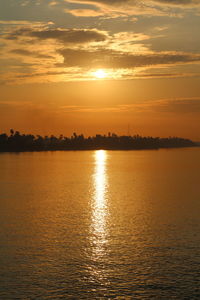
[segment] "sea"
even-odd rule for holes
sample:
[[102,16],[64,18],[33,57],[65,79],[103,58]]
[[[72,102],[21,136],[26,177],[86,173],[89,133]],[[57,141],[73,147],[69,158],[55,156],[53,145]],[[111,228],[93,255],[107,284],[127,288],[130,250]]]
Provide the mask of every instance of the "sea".
[[200,147],[192,148],[128,151],[68,151],[5,153],[0,153],[0,299],[109,299],[200,299]]

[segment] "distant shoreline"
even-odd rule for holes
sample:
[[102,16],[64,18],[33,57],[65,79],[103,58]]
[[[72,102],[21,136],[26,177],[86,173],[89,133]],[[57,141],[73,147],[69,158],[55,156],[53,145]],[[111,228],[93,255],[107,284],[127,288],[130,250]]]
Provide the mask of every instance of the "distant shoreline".
[[188,139],[176,137],[170,137],[166,138],[154,137],[149,136],[145,137],[137,135],[131,136],[119,136],[114,133],[108,133],[108,135],[95,134],[97,135],[85,138],[83,134],[79,135],[75,133],[70,137],[66,137],[62,135],[58,137],[52,135],[43,137],[39,135],[35,136],[32,134],[22,134],[18,131],[11,129],[9,137],[6,133],[0,134],[0,152],[30,152],[53,151],[73,151],[106,150],[117,150],[121,151],[126,150],[126,151],[135,150],[148,150],[169,149],[176,148],[195,147],[199,146],[199,143],[196,143]]

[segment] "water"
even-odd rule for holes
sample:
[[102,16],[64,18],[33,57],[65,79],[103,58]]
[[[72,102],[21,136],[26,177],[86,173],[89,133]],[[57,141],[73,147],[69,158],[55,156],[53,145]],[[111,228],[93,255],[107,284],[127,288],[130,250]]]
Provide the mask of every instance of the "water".
[[200,149],[196,148],[150,151],[101,151],[51,152],[8,154],[0,154],[0,238],[1,242],[0,253],[0,299],[196,299],[200,299],[200,188],[199,184],[200,170]]

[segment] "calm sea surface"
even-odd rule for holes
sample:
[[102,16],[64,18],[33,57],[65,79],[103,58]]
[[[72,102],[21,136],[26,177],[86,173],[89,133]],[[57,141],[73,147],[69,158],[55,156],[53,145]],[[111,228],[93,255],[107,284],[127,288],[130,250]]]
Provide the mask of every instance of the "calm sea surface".
[[167,299],[200,299],[200,148],[151,151],[102,151],[51,152],[8,154],[0,154],[0,299]]

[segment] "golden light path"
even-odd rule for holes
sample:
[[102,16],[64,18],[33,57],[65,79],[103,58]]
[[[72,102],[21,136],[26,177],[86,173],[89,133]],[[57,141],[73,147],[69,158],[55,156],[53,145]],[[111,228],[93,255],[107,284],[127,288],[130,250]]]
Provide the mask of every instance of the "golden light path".
[[93,212],[93,225],[94,233],[97,238],[101,238],[104,236],[106,228],[106,213],[107,208],[106,197],[107,184],[106,173],[106,162],[107,156],[106,151],[102,150],[99,150],[95,152],[95,168],[94,181],[95,191],[94,195]]
[[106,170],[107,158],[107,152],[103,150],[97,150],[94,157],[95,161],[95,168],[93,177],[94,191],[92,202],[91,234],[92,240],[91,238],[92,249],[91,258],[94,264],[91,270],[91,274],[93,278],[95,277],[98,281],[105,280],[106,275],[98,265],[102,263],[106,259],[107,253],[106,249],[107,245],[108,232],[107,227],[108,216],[107,195],[107,190],[108,186]]

